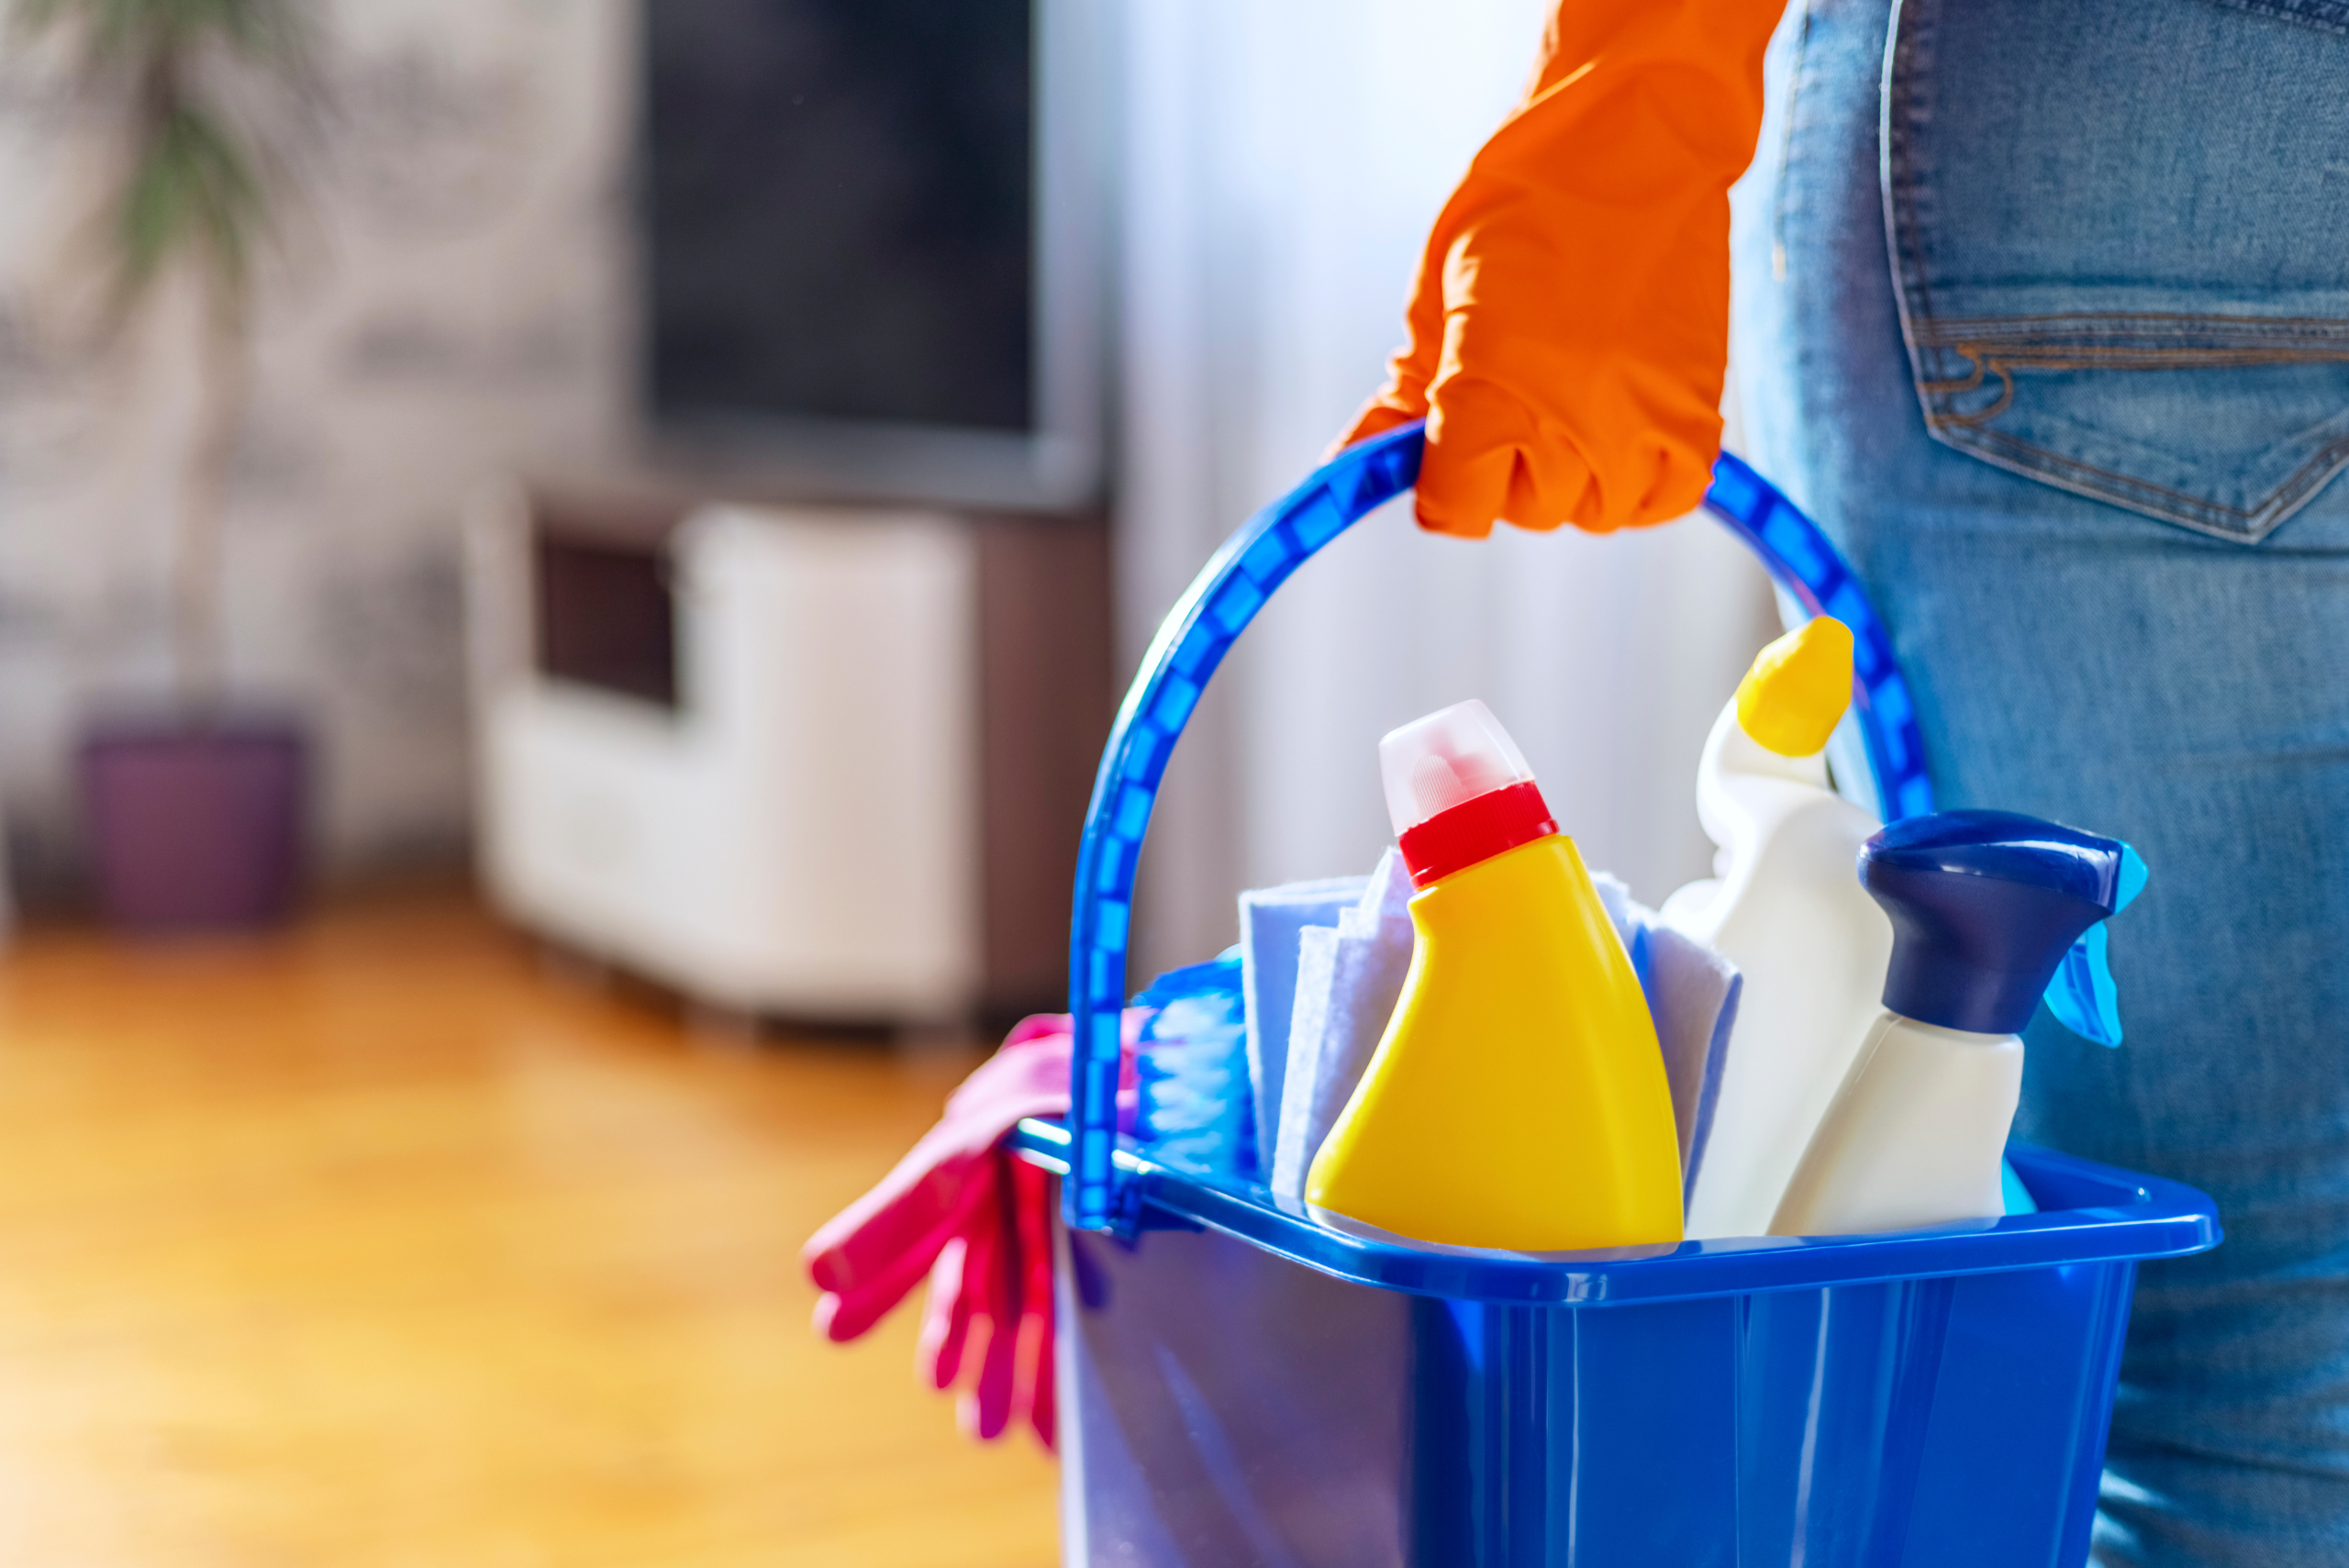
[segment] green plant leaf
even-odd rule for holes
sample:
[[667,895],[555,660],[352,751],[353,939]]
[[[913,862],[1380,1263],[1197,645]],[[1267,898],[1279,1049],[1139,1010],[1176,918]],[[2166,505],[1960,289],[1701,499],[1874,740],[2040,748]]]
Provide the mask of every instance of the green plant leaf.
[[306,13],[316,0],[12,0],[11,19],[19,38],[67,34],[78,40],[84,80],[128,90],[129,142],[122,182],[109,200],[118,305],[130,306],[176,261],[184,258],[199,263],[225,301],[235,302],[243,293],[251,250],[269,216],[267,168],[218,104],[221,68],[239,66],[290,84],[308,75]]
[[184,106],[155,129],[125,183],[116,215],[123,293],[133,297],[144,291],[173,259],[187,254],[201,260],[217,286],[233,292],[243,284],[250,239],[264,217],[265,198],[250,163],[228,133],[206,113]]

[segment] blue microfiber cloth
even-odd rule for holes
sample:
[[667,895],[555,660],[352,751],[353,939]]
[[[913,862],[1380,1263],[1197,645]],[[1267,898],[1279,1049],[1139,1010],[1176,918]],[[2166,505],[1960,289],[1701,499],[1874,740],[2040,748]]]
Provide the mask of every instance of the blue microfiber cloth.
[[1247,1023],[1247,1063],[1253,1095],[1258,1170],[1271,1171],[1290,1051],[1289,1035],[1298,968],[1301,932],[1311,927],[1335,927],[1341,912],[1358,902],[1366,881],[1360,875],[1300,883],[1241,893],[1239,903],[1241,984]]
[[1649,1004],[1672,1090],[1684,1179],[1684,1201],[1692,1189],[1709,1140],[1742,979],[1728,959],[1658,921],[1653,911],[1637,903],[1621,882],[1601,872],[1592,878],[1604,906],[1631,957]]

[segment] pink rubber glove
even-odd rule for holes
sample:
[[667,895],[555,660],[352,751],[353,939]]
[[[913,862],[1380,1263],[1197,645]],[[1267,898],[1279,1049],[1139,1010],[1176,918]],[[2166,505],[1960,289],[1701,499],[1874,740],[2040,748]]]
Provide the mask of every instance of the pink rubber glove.
[[[990,1440],[1024,1418],[1049,1448],[1055,1438],[1050,1227],[1054,1185],[1045,1173],[999,1149],[1000,1140],[1024,1117],[1063,1114],[1067,1110],[1071,1039],[1067,1016],[1041,1014],[1025,1020],[948,1101],[943,1119],[869,1193],[820,1229],[803,1249],[803,1262],[823,1295],[815,1312],[816,1329],[836,1341],[852,1340],[870,1329],[926,1276],[930,1284],[918,1358],[924,1380],[941,1390],[966,1383],[960,1403],[961,1424],[972,1434]],[[1120,1120],[1130,1118],[1133,1098],[1131,1052],[1144,1014],[1130,1009],[1124,1023],[1128,1058],[1119,1097]]]

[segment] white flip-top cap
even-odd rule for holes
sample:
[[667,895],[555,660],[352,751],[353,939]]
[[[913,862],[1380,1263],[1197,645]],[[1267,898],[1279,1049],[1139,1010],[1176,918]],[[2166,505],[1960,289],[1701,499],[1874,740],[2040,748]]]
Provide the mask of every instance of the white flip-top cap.
[[1447,809],[1494,790],[1534,777],[1514,740],[1481,701],[1471,699],[1396,728],[1381,739],[1379,752],[1385,795],[1394,830],[1399,835]]

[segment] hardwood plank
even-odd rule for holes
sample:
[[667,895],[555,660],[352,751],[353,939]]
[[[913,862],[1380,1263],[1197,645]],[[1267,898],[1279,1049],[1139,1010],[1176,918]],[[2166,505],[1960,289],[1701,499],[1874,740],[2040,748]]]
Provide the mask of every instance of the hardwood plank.
[[861,1345],[833,1348],[813,1336],[796,1251],[808,1231],[873,1181],[929,1123],[968,1060],[904,1061],[877,1047],[798,1040],[748,1050],[700,1042],[659,1011],[550,981],[528,948],[457,898],[432,895],[335,908],[278,940],[178,948],[128,947],[89,931],[32,930],[0,962],[0,1562],[28,1567],[334,1564],[339,1568],[903,1563],[1041,1568],[1055,1559],[1052,1462],[1030,1441],[974,1445],[956,1433],[949,1402],[914,1384],[909,1309]]

